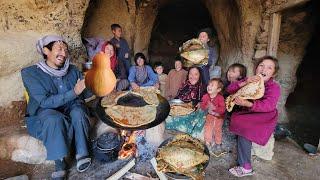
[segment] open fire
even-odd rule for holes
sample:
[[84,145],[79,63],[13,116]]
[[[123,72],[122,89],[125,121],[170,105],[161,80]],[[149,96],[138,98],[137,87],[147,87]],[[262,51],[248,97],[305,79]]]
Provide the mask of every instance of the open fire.
[[124,140],[124,142],[120,151],[119,150],[118,158],[121,159],[127,159],[133,156],[136,156],[137,150],[136,139],[136,135],[135,131],[131,131],[121,130],[121,132],[120,133]]

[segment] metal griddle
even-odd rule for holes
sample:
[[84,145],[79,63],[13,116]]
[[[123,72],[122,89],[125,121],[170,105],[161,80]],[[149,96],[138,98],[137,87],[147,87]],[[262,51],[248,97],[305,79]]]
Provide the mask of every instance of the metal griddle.
[[[94,106],[96,117],[106,124],[114,128],[120,129],[123,130],[141,130],[151,128],[158,125],[164,121],[167,117],[169,114],[170,110],[170,106],[168,102],[165,98],[158,94],[157,96],[159,101],[159,105],[155,108],[157,109],[156,116],[155,120],[147,124],[141,126],[135,127],[128,127],[120,125],[114,122],[112,118],[107,114],[105,112],[105,107],[101,107],[101,102],[102,98],[101,97],[95,102]],[[147,104],[143,99],[139,99],[133,95],[128,94],[130,95],[126,96],[125,96],[119,99],[117,103],[119,105],[130,106],[135,107],[139,107],[143,106]]]

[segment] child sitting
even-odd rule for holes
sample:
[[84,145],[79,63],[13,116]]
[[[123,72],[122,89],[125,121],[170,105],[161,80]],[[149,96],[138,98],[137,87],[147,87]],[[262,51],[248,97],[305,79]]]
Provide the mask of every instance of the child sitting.
[[[228,68],[226,75],[226,80],[224,82],[224,87],[227,87],[229,84],[243,79],[246,78],[247,70],[245,66],[239,63],[235,63],[231,65]],[[223,94],[225,98],[229,95],[229,94],[226,90]]]
[[[214,144],[213,149],[215,154],[221,154],[223,150],[222,147],[222,128],[225,109],[225,104],[223,96],[222,97],[221,92],[223,88],[223,84],[221,80],[217,78],[210,79],[207,88],[207,94],[206,94],[202,97],[202,101],[200,104],[200,106],[202,110],[206,110],[208,113],[206,117],[206,119],[204,127],[204,138],[207,146],[210,147]],[[214,135],[214,142],[212,142],[213,137]]]
[[159,88],[162,96],[165,96],[166,92],[166,84],[168,75],[164,73],[163,72],[163,64],[160,62],[155,62],[154,67],[154,69],[158,76],[159,82],[159,86],[160,86]]
[[181,60],[177,57],[175,60],[175,69],[171,69],[169,73],[168,74],[166,86],[166,93],[165,97],[169,100],[170,100],[176,97],[179,89],[185,81],[187,78],[187,71],[182,68],[182,64]]
[[254,173],[251,164],[251,152],[252,142],[265,146],[274,131],[278,117],[277,105],[280,95],[280,86],[273,80],[279,68],[278,61],[277,59],[271,56],[265,56],[258,59],[255,71],[256,75],[240,81],[233,82],[228,86],[227,90],[230,94],[234,94],[236,92],[242,87],[249,83],[259,81],[261,77],[264,81],[265,87],[265,92],[263,97],[259,99],[251,101],[243,99],[240,97],[235,97],[234,103],[242,107],[239,111],[233,112],[231,116],[230,131],[237,135],[238,135],[237,146],[238,166],[229,169],[229,172],[235,176],[240,177],[251,175]]

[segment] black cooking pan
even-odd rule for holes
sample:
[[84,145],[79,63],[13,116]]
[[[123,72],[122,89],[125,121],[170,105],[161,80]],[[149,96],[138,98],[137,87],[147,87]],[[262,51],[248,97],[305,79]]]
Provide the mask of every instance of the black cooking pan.
[[[96,115],[101,121],[114,128],[125,130],[141,130],[151,128],[158,125],[166,119],[169,114],[170,110],[170,106],[168,102],[165,98],[158,94],[157,96],[159,101],[159,105],[155,108],[157,109],[156,116],[155,120],[147,124],[141,126],[135,127],[128,127],[120,125],[114,122],[110,116],[105,113],[105,107],[101,107],[101,102],[102,98],[100,98],[96,101],[94,106]],[[134,95],[130,93],[129,94],[125,96],[120,98],[117,103],[119,105],[136,107],[140,107],[148,104],[140,97]]]

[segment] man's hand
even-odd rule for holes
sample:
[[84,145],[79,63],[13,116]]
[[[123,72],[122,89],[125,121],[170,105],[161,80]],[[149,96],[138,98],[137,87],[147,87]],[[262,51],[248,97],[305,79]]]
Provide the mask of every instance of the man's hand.
[[131,86],[133,90],[138,90],[140,88],[137,84],[133,82],[132,84],[131,82]]
[[76,84],[74,88],[74,91],[76,95],[80,95],[86,87],[85,86],[85,81],[83,78],[82,80],[78,79]]
[[237,105],[245,107],[252,107],[253,105],[253,103],[245,99],[239,98],[241,97],[237,97],[234,99],[234,103]]
[[125,53],[124,57],[127,58],[129,58],[129,53]]

